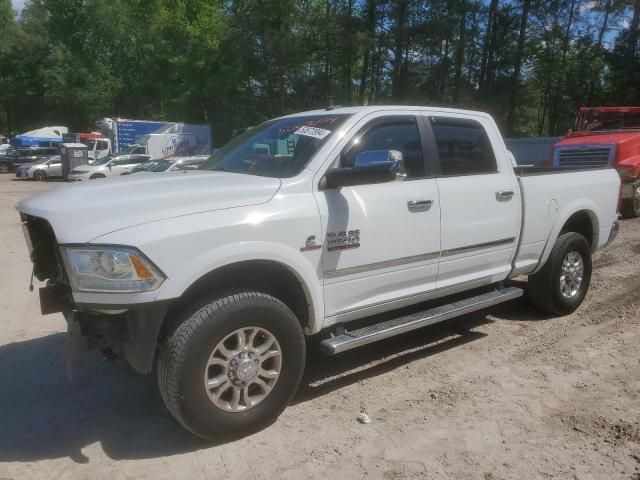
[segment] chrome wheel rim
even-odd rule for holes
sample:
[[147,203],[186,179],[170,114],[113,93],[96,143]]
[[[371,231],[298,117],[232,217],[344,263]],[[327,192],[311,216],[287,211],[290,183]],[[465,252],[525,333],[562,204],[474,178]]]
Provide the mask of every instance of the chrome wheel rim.
[[563,296],[567,298],[572,298],[577,295],[583,280],[584,272],[584,263],[581,255],[576,251],[571,251],[565,257],[562,264],[560,276],[560,289]]
[[279,343],[272,333],[263,328],[257,327],[244,327],[231,333],[216,345],[208,359],[204,374],[204,386],[210,401],[218,408],[227,412],[236,412],[245,411],[254,407],[266,398],[272,391],[280,375],[282,363],[282,353]]

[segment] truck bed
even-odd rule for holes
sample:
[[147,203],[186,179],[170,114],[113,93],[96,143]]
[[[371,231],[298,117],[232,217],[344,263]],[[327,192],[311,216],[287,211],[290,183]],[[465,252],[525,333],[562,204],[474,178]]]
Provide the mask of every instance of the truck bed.
[[620,181],[618,174],[614,169],[558,169],[535,167],[515,167],[515,171],[521,188],[523,208],[522,229],[517,253],[514,262],[514,269],[512,276],[531,273],[544,263],[552,247],[552,243],[548,242],[548,238],[556,238],[562,227],[570,217],[569,212],[584,210],[588,212],[594,224],[593,238],[587,240],[591,241],[593,250],[603,246],[607,242],[612,225],[617,219],[616,211]]

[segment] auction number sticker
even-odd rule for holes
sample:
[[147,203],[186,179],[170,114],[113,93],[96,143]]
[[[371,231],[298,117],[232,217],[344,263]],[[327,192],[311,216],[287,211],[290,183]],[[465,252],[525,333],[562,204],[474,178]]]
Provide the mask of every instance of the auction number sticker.
[[299,135],[307,136],[319,139],[323,139],[331,133],[331,131],[324,129],[315,127],[303,126],[294,132],[294,134]]

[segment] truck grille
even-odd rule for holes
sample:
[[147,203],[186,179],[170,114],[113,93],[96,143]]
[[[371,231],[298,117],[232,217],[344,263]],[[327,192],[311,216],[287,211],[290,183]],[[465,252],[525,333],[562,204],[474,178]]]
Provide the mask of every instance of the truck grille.
[[561,168],[606,168],[611,166],[615,157],[615,144],[600,144],[598,145],[581,145],[562,147],[556,147],[554,157],[554,166]]

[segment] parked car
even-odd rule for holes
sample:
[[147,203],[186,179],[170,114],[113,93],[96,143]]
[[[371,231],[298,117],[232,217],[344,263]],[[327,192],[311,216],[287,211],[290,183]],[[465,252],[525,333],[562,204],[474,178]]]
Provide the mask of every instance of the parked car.
[[48,157],[43,157],[32,163],[29,163],[18,166],[16,170],[16,177],[26,179],[31,179],[41,181],[45,181],[50,178],[55,178],[62,177],[62,172],[61,155],[55,155]]
[[85,180],[103,178],[111,176],[118,176],[123,172],[151,159],[148,155],[133,155],[127,154],[113,157],[106,157],[95,162],[91,165],[85,165],[74,167],[68,176],[69,181],[81,181]]
[[166,173],[180,171],[195,170],[211,156],[208,155],[201,156],[173,157],[166,159],[162,159],[150,160],[139,165],[128,171],[123,172],[121,175],[126,175],[143,172],[156,173],[162,172]]
[[134,167],[129,169],[122,172],[121,175],[129,175],[133,173],[136,173],[146,171],[154,165],[161,160],[157,159],[151,159],[139,164],[134,166]]
[[606,168],[612,166],[616,168],[622,180],[621,197],[621,212],[624,218],[640,218],[640,107],[586,107],[580,108],[574,129],[563,139],[554,145],[554,166],[558,168],[573,167]]
[[195,170],[209,158],[207,154],[206,156],[176,157],[160,160],[150,167],[145,171],[156,173],[160,172],[167,173],[179,171]]
[[6,151],[5,155],[0,157],[0,173],[5,173],[14,172],[19,165],[30,163],[42,158],[58,154],[58,147],[19,147],[11,146]]
[[28,236],[34,275],[48,286],[40,289],[42,312],[64,312],[73,342],[123,356],[138,372],[149,373],[156,364],[160,392],[169,411],[190,431],[205,439],[262,428],[276,419],[295,393],[304,369],[306,337],[315,337],[325,353],[331,355],[520,297],[524,289],[503,282],[527,274],[529,299],[537,309],[556,316],[576,311],[588,292],[592,269],[592,253],[607,246],[618,234],[617,203],[620,178],[614,169],[551,172],[517,167],[492,118],[486,113],[430,107],[371,106],[338,108],[296,114],[271,120],[236,137],[196,170],[179,175],[142,175],[134,180],[120,177],[95,188],[89,185],[67,185],[20,202],[17,207]]

